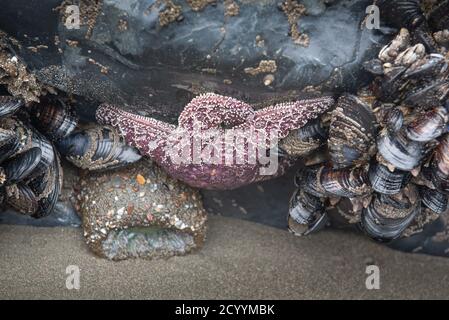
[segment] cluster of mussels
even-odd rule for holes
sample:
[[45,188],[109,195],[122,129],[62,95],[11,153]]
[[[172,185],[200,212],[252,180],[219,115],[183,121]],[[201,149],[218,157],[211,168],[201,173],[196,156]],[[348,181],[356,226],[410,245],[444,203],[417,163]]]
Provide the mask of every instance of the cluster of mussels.
[[141,155],[137,149],[126,144],[123,138],[113,127],[95,124],[81,125],[77,116],[62,100],[42,97],[41,102],[25,107],[24,101],[8,96],[0,96],[0,193],[2,203],[20,213],[38,218],[51,214],[59,197],[62,186],[62,168],[60,162],[60,155],[77,167],[91,171],[90,175],[83,175],[77,189],[77,209],[82,218],[86,242],[92,251],[102,257],[114,260],[120,260],[134,257],[154,258],[185,254],[201,246],[204,240],[207,218],[197,191],[180,182],[169,177],[165,172],[150,161],[140,161]]
[[0,96],[0,202],[23,214],[38,218],[48,216],[53,210],[61,192],[63,171],[60,162],[60,154],[77,166],[89,170],[103,170],[119,167],[138,161],[141,157],[136,149],[125,144],[123,140],[113,128],[106,126],[95,125],[85,129],[77,129],[78,119],[74,113],[63,101],[55,99],[45,99],[40,103],[25,107],[24,101],[10,96]]
[[288,154],[304,155],[323,146],[320,151],[306,161],[306,166],[297,173],[295,181],[298,188],[291,200],[289,215],[289,230],[298,235],[306,235],[319,230],[327,224],[332,214],[340,213],[350,224],[357,224],[368,236],[380,241],[388,241],[420,232],[424,226],[448,211],[449,178],[449,74],[447,48],[440,47],[438,53],[415,41],[416,37],[404,27],[393,41],[381,50],[377,59],[365,63],[365,68],[376,77],[368,88],[364,88],[357,96],[345,95],[339,98],[335,109],[318,121],[300,129],[286,146],[282,146]]

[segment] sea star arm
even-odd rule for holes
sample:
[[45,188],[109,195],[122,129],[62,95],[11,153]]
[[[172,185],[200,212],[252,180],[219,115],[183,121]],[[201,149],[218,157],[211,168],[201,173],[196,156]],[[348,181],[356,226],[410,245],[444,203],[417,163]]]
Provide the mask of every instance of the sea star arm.
[[320,98],[284,103],[279,104],[256,111],[254,116],[238,127],[238,128],[246,130],[253,130],[270,136],[271,141],[274,137],[278,140],[284,138],[293,130],[299,129],[305,125],[311,120],[316,118],[330,108],[335,102],[332,97],[322,97]]
[[141,153],[152,157],[156,156],[154,153],[157,148],[163,145],[167,138],[176,128],[176,126],[151,118],[137,115],[130,113],[108,104],[103,104],[96,110],[96,118],[99,123],[102,124],[110,125],[118,130],[125,138],[128,143],[138,148]]
[[218,127],[221,125],[232,127],[241,124],[253,116],[254,116],[255,112],[252,106],[236,99],[212,93],[206,93],[196,97],[184,108],[179,117],[179,126],[185,129],[192,129],[195,123],[201,124],[201,129],[205,130]]

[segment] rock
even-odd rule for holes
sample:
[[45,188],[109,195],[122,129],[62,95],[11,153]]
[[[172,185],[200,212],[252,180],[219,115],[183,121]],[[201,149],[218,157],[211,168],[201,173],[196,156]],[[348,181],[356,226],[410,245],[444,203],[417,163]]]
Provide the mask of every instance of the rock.
[[[39,1],[19,0],[5,3],[0,14],[0,28],[18,40],[23,46],[14,48],[43,83],[94,101],[82,108],[91,108],[101,101],[119,104],[131,111],[174,121],[187,102],[198,93],[212,91],[262,105],[269,100],[283,100],[293,96],[297,97],[303,89],[334,92],[353,91],[370,79],[362,69],[362,62],[373,58],[388,38],[377,32],[361,27],[370,0],[300,1],[306,7],[306,15],[295,16],[290,26],[286,12],[278,10],[278,0],[250,1],[234,0],[232,8],[240,8],[229,15],[229,1],[192,9],[185,1],[130,0],[125,3],[119,0],[80,0],[64,1],[64,4],[80,4],[81,29],[68,29],[64,24],[67,18],[64,5],[55,11],[61,0],[43,0]],[[261,61],[273,61],[277,66],[269,72],[249,73],[244,71],[260,66]],[[293,41],[292,30],[308,38],[304,46]]]
[[58,227],[62,226],[69,227],[75,227],[77,228],[81,226],[81,220],[74,208],[70,203],[63,202],[59,201],[56,205],[54,210],[52,214],[46,217],[39,219],[32,218],[32,217],[19,214],[11,210],[7,210],[0,213],[0,224],[17,225],[29,225],[39,227]]
[[93,252],[102,257],[113,260],[121,260],[129,258],[165,258],[176,255],[182,255],[201,247],[205,238],[206,222],[206,213],[202,205],[200,194],[195,190],[180,182],[169,177],[158,166],[145,159],[137,163],[122,169],[100,173],[90,173],[80,179],[79,206],[83,221],[84,233],[87,244]]

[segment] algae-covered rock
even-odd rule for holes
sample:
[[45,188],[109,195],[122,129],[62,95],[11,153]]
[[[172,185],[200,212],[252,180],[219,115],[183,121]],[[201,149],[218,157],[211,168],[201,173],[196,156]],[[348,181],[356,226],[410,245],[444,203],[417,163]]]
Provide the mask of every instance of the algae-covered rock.
[[182,255],[200,247],[204,243],[207,217],[202,204],[200,194],[194,189],[168,176],[157,166],[150,161],[145,159],[131,166],[122,169],[100,173],[90,173],[81,179],[78,199],[79,211],[82,215],[85,236],[88,246],[99,256],[113,260],[121,260],[129,258],[166,258],[176,255]]

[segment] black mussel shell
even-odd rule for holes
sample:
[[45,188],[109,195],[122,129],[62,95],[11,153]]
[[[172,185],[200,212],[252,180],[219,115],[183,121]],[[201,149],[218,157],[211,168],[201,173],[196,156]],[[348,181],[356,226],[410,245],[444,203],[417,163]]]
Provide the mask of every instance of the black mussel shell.
[[446,128],[448,117],[446,109],[442,107],[438,107],[421,114],[410,123],[405,130],[408,138],[414,141],[421,142],[428,142],[439,137],[441,135],[446,131]]
[[380,242],[389,242],[400,237],[405,230],[411,223],[419,212],[419,209],[416,207],[409,217],[395,220],[386,218],[379,214],[374,206],[375,205],[370,204],[368,208],[364,209],[362,214],[361,221],[361,227],[367,235],[376,240]]
[[329,133],[328,145],[333,167],[336,169],[346,168],[358,164],[362,164],[369,161],[372,149],[375,143],[375,139],[377,132],[376,119],[370,107],[358,98],[352,95],[346,95],[339,98],[335,111],[333,109]]
[[52,213],[60,195],[62,186],[62,169],[59,162],[59,158],[56,158],[51,168],[43,178],[46,183],[38,186],[41,190],[37,211],[31,216],[35,218],[40,218],[48,216]]
[[41,161],[41,156],[42,154],[40,148],[32,148],[11,158],[6,161],[2,166],[4,170],[6,179],[5,185],[15,184],[23,180],[31,175]]
[[319,198],[326,196],[325,191],[320,187],[319,182],[318,176],[321,171],[320,167],[314,167],[306,167],[299,170],[298,171],[295,176],[295,183],[298,188],[309,194]]
[[13,114],[20,108],[24,105],[24,104],[23,100],[19,99],[9,96],[0,96],[0,117],[5,117]]
[[431,175],[431,179],[436,188],[440,191],[446,194],[449,194],[449,134],[446,134],[435,149],[431,163],[430,169]]
[[400,109],[396,108],[392,108],[385,112],[385,113],[383,121],[387,129],[392,133],[398,132],[402,127],[404,123],[404,115],[402,111]]
[[432,53],[436,53],[439,51],[439,47],[434,38],[431,31],[427,25],[423,24],[413,32],[413,42],[423,44],[426,50],[426,52]]
[[46,172],[52,165],[54,161],[56,156],[54,148],[51,142],[44,136],[37,131],[38,130],[33,129],[32,134],[32,146],[40,149],[42,154],[40,163],[36,169],[36,175]]
[[[33,133],[31,128],[23,122],[14,117],[9,117],[5,118],[0,118],[0,128],[9,132],[14,132],[15,137],[7,143],[8,139],[5,140],[5,145],[0,147],[1,154],[0,155],[0,159],[4,160],[14,155],[22,152],[27,149],[34,147],[39,147],[32,145],[32,139]],[[10,133],[7,133],[7,137],[11,135]]]
[[365,70],[376,76],[381,76],[384,74],[383,63],[380,59],[372,59],[374,60],[370,60],[363,63],[363,66]]
[[62,186],[62,176],[63,172],[59,162],[59,158],[56,156],[50,167],[44,173],[30,181],[28,184],[32,191],[38,198],[38,206],[35,212],[32,216],[35,218],[41,218],[47,216],[52,213],[60,194]]
[[370,194],[372,190],[370,184],[366,168],[354,168],[352,169],[342,169],[338,170],[326,169],[322,170],[320,177],[320,184],[329,196],[336,196],[349,198],[360,197]]
[[368,207],[363,209],[361,219],[360,225],[364,232],[372,238],[381,242],[388,242],[400,237],[404,231],[413,222],[415,218],[421,211],[421,203],[419,199],[415,188],[411,186],[412,197],[417,197],[414,200],[403,193],[397,195],[387,195],[375,194],[374,198]]
[[57,148],[61,155],[68,157],[81,157],[85,155],[90,146],[90,142],[89,135],[84,130],[79,132],[75,132],[71,134],[57,142]]
[[298,138],[301,140],[305,140],[313,138],[321,140],[323,140],[327,139],[328,135],[328,133],[323,127],[320,119],[316,119],[311,121],[306,125],[298,129]]
[[421,107],[423,106],[430,107],[441,104],[449,95],[449,82],[446,80],[439,80],[433,79],[426,81],[420,81],[416,86],[412,87],[408,90],[406,95],[403,99],[403,103],[408,106]]
[[403,78],[404,73],[406,72],[407,68],[403,66],[391,67],[389,71],[384,77],[376,77],[372,85],[372,89],[375,96],[380,100],[384,102],[393,102],[395,103],[400,101],[403,99],[401,91],[402,91],[405,85],[405,81]]
[[113,128],[106,126],[98,126],[82,131],[73,133],[62,139],[57,143],[59,151],[70,161],[78,167],[92,171],[110,169],[116,168],[133,163],[141,159],[141,156],[136,148],[130,146],[125,143],[123,138]]
[[328,220],[327,215],[324,210],[324,205],[320,199],[304,192],[298,189],[293,196],[290,202],[289,216],[288,218],[289,230],[296,235],[301,236],[307,235],[320,230],[326,226]]
[[33,106],[30,111],[30,115],[33,126],[37,128],[40,132],[53,141],[56,141],[67,136],[74,131],[78,123],[78,119],[73,111],[61,101],[55,101],[49,100]]
[[5,202],[16,211],[26,215],[33,215],[37,211],[38,207],[38,199],[30,187],[22,183],[17,184],[5,187],[6,195]]
[[447,211],[448,207],[448,195],[442,193],[437,190],[433,190],[424,186],[420,186],[419,190],[423,205],[437,214],[441,214]]
[[442,1],[438,1],[438,4],[435,4],[435,6],[430,13],[428,18],[428,22],[429,24],[433,29],[435,31],[443,30],[448,28],[449,24],[449,2],[448,0],[444,0]]
[[395,168],[405,171],[411,171],[419,165],[426,153],[422,144],[408,139],[403,130],[402,130],[395,134],[390,133],[387,131],[383,131],[379,136],[377,144],[380,155],[391,165]]
[[280,149],[286,154],[292,157],[296,157],[305,156],[309,154],[320,147],[324,144],[327,138],[327,130],[324,129],[321,123],[320,119],[315,119],[303,127],[293,131],[285,138],[281,140],[280,144]]
[[7,130],[0,128],[0,164],[5,160],[14,154],[19,150],[20,144],[19,138],[15,132],[11,130]]
[[403,76],[404,78],[421,80],[425,78],[433,79],[439,76],[444,74],[448,67],[448,64],[444,56],[440,54],[431,54],[422,59],[417,61],[408,68],[405,72]]
[[392,172],[386,166],[376,163],[370,166],[369,175],[370,182],[373,190],[379,193],[384,194],[396,194],[400,192],[410,180],[411,176],[410,172],[399,170],[397,169]]
[[420,0],[379,0],[375,2],[380,9],[380,15],[385,22],[389,25],[399,28],[404,27],[412,29],[416,28],[424,22],[425,18],[420,6]]

